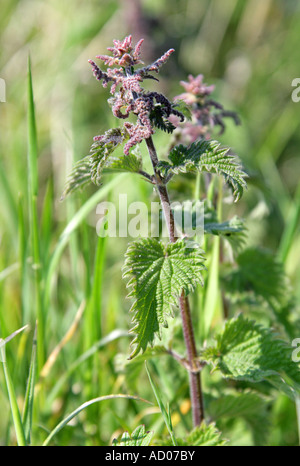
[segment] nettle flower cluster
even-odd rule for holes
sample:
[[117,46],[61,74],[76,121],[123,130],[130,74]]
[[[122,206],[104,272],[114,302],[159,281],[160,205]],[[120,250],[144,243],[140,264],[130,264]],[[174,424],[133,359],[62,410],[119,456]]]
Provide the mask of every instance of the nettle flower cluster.
[[220,128],[219,134],[223,133],[225,129],[225,125],[224,118],[229,117],[233,119],[237,125],[241,123],[235,112],[225,110],[221,104],[211,98],[211,95],[215,88],[215,85],[208,85],[203,82],[203,74],[194,77],[191,73],[188,77],[188,82],[180,81],[185,91],[181,94],[175,97],[175,101],[178,100],[185,102],[191,110],[191,118],[182,125],[175,117],[171,118],[172,123],[177,127],[175,135],[176,139],[189,144],[201,138],[209,139],[211,135],[216,127]]
[[[168,120],[171,115],[177,116],[182,123],[184,116],[162,93],[147,91],[141,87],[141,83],[146,79],[157,79],[150,74],[152,71],[158,73],[160,68],[168,59],[175,49],[168,50],[164,55],[148,66],[135,69],[136,65],[144,64],[140,58],[143,38],[134,46],[132,44],[132,37],[128,36],[122,41],[114,40],[114,46],[107,49],[112,52],[112,56],[106,55],[95,56],[103,62],[108,67],[106,71],[102,71],[93,60],[88,60],[92,67],[95,78],[101,82],[104,88],[111,82],[111,87],[110,91],[112,96],[109,100],[114,116],[121,119],[127,120],[132,113],[138,118],[135,124],[129,121],[125,121],[123,127],[123,133],[128,139],[124,147],[124,154],[128,155],[132,147],[150,137],[154,132],[154,127],[164,127],[170,131],[174,129],[173,125]],[[107,135],[95,136],[94,141],[102,143],[107,141]]]
[[[215,87],[204,84],[202,75],[194,77],[190,75],[187,82],[181,81],[185,91],[171,102],[160,92],[145,90],[142,86],[143,81],[147,79],[158,80],[152,73],[158,73],[175,49],[170,49],[150,65],[145,66],[140,57],[143,38],[134,46],[129,35],[123,40],[114,40],[114,46],[108,48],[112,55],[100,55],[96,57],[102,61],[106,67],[106,71],[101,70],[93,60],[89,60],[95,77],[105,88],[110,85],[111,96],[109,100],[114,115],[124,122],[123,126],[109,129],[105,133],[95,137],[89,154],[76,163],[70,175],[62,198],[91,182],[98,186],[102,183],[102,175],[113,170],[138,173],[154,185],[156,178],[166,184],[175,173],[190,171],[196,172],[205,167],[210,172],[223,174],[227,182],[233,187],[234,195],[238,197],[237,193],[241,193],[244,186],[243,178],[236,171],[236,163],[234,157],[228,155],[228,149],[222,149],[217,141],[210,141],[210,136],[216,126],[221,127],[221,131],[225,129],[224,117],[230,116],[238,123],[238,118],[235,113],[224,110],[222,106],[210,97]],[[148,150],[154,154],[152,136],[156,128],[172,134],[168,161],[158,161],[156,152],[152,161],[159,172],[152,175],[144,171],[142,161],[133,148],[145,140]],[[111,155],[119,146],[123,147],[123,155],[115,157]]]

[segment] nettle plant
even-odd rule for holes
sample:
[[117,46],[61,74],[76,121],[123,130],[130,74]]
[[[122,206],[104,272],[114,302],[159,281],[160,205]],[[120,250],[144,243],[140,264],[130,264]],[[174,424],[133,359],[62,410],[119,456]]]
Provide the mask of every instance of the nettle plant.
[[[90,183],[101,186],[104,174],[123,171],[137,174],[153,185],[159,198],[169,237],[167,242],[154,237],[141,238],[129,244],[125,259],[124,276],[128,281],[133,326],[130,332],[134,335],[128,365],[165,354],[171,355],[187,372],[189,380],[190,400],[194,430],[184,438],[176,438],[171,421],[147,368],[148,374],[171,437],[159,442],[187,445],[222,445],[225,441],[213,422],[240,416],[253,431],[254,442],[261,443],[266,442],[268,402],[265,397],[278,389],[297,401],[300,385],[299,364],[292,359],[292,346],[287,343],[293,336],[293,326],[288,316],[292,306],[291,293],[282,267],[273,255],[263,250],[245,247],[246,230],[243,220],[236,216],[222,222],[223,189],[228,186],[226,201],[233,203],[240,199],[246,187],[246,175],[238,159],[233,153],[211,137],[216,132],[222,133],[225,129],[225,118],[231,118],[238,124],[239,120],[235,113],[224,110],[223,106],[210,97],[215,87],[204,84],[202,75],[188,77],[188,82],[182,82],[185,91],[172,102],[160,92],[144,90],[142,83],[148,79],[159,81],[155,76],[174,51],[170,49],[160,58],[146,67],[141,60],[142,39],[134,46],[129,35],[122,41],[115,40],[110,55],[96,56],[106,64],[106,71],[101,70],[94,61],[89,60],[95,77],[105,88],[111,85],[109,102],[114,116],[123,121],[123,126],[110,129],[94,138],[90,154],[76,164],[68,180],[64,196]],[[199,247],[199,237],[190,238],[182,231],[178,233],[170,200],[168,185],[172,181],[175,196],[180,193],[173,179],[187,176],[187,184],[195,183],[195,199],[201,198],[204,204],[204,239]],[[151,436],[141,425],[131,435],[127,433],[113,444],[144,445],[151,443]],[[209,367],[223,376],[225,386],[221,390],[219,379],[208,394],[203,394],[201,377],[204,368]],[[160,130],[170,135],[168,158],[160,158],[152,137]],[[258,308],[263,309],[277,333],[246,317],[246,313]],[[144,170],[142,157],[136,149],[141,144],[146,145],[153,169],[151,174]],[[182,355],[173,347],[177,325],[172,326],[171,321],[180,320],[180,330],[183,334]],[[221,325],[212,325],[217,304],[222,310]],[[123,146],[123,155],[112,155],[119,146]]]

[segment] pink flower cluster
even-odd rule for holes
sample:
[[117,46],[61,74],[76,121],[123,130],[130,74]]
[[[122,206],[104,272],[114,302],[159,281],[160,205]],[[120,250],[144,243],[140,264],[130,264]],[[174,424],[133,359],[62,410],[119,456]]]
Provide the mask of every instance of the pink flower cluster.
[[[122,41],[114,40],[114,47],[107,48],[113,55],[99,55],[96,57],[104,62],[108,67],[105,72],[98,68],[94,61],[90,60],[88,62],[92,65],[93,73],[97,80],[102,81],[103,87],[107,87],[108,83],[112,82],[111,93],[114,96],[108,101],[112,106],[113,113],[117,118],[126,119],[133,113],[137,118],[136,124],[129,122],[125,122],[124,126],[129,136],[129,140],[124,147],[124,152],[127,156],[131,148],[137,144],[150,137],[154,132],[153,126],[150,117],[151,112],[156,104],[160,104],[163,114],[167,118],[173,113],[178,115],[182,121],[182,115],[171,107],[171,103],[162,94],[146,92],[141,86],[141,82],[145,79],[149,78],[156,79],[148,73],[153,72],[158,73],[160,68],[168,59],[171,54],[174,50],[170,49],[161,57],[150,65],[135,70],[134,66],[144,63],[140,60],[142,38],[134,47],[132,43],[132,37],[128,36]],[[99,140],[100,136],[96,136],[95,140]]]
[[204,75],[200,74],[196,77],[194,77],[190,74],[188,77],[189,82],[181,81],[179,82],[184,88],[186,92],[181,94],[175,98],[183,100],[188,104],[191,105],[201,99],[203,99],[214,91],[215,87],[214,85],[207,86],[207,85],[203,83],[203,76]]
[[132,42],[132,37],[128,36],[122,41],[114,40],[114,47],[108,47],[108,50],[112,52],[113,56],[103,55],[99,55],[95,57],[103,61],[104,61],[105,65],[112,66],[124,66],[122,67],[133,66],[144,63],[140,59],[140,53],[141,46],[144,40],[145,39],[141,39],[134,48]]
[[215,86],[203,83],[203,75],[199,74],[198,76],[194,77],[191,75],[188,76],[188,82],[182,81],[179,83],[184,87],[185,92],[175,97],[176,100],[182,100],[191,107],[192,113],[192,117],[191,121],[186,121],[182,126],[175,118],[171,118],[172,123],[178,128],[176,136],[179,141],[189,144],[200,138],[204,138],[209,139],[214,128],[217,126],[221,127],[220,134],[224,132],[225,128],[224,117],[229,117],[233,118],[236,124],[240,124],[239,118],[235,112],[228,111],[224,110],[222,105],[208,97],[214,90]]

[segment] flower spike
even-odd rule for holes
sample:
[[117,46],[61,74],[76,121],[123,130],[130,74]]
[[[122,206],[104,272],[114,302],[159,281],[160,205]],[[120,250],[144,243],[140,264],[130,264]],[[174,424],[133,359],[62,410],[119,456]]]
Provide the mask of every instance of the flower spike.
[[124,154],[128,155],[131,148],[137,144],[150,137],[154,132],[154,127],[158,127],[169,132],[175,128],[168,119],[172,114],[178,116],[182,122],[184,118],[183,114],[174,108],[173,104],[163,95],[156,92],[147,92],[141,86],[142,80],[151,78],[157,80],[149,73],[152,72],[158,73],[161,67],[168,59],[175,49],[169,50],[150,65],[136,70],[135,66],[143,63],[140,58],[141,54],[141,49],[144,39],[140,39],[134,47],[132,41],[132,36],[130,35],[123,40],[113,40],[114,46],[107,49],[112,55],[99,55],[95,58],[101,59],[108,68],[104,73],[92,60],[88,60],[92,66],[94,76],[98,81],[102,81],[102,84],[105,88],[110,81],[112,84],[110,91],[113,96],[109,100],[114,116],[125,121],[133,113],[137,118],[136,124],[129,122],[125,122],[123,128],[126,132],[129,140],[124,147]]

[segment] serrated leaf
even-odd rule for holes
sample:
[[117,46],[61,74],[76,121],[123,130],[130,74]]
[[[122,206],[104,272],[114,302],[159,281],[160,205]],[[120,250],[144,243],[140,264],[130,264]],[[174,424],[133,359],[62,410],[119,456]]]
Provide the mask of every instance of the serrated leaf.
[[215,420],[226,417],[231,418],[240,417],[244,417],[246,418],[251,415],[257,411],[261,411],[265,409],[267,405],[265,398],[259,394],[255,392],[249,390],[244,392],[238,392],[226,393],[210,401],[208,408],[209,415]]
[[140,351],[144,352],[148,345],[152,345],[156,334],[160,336],[162,327],[167,327],[167,317],[173,314],[172,307],[177,304],[177,300],[183,290],[186,295],[194,290],[197,284],[202,282],[201,272],[204,268],[204,258],[200,249],[188,249],[184,240],[179,240],[175,243],[165,244],[153,238],[145,239],[144,238],[129,245],[125,256],[124,277],[130,277],[128,285],[131,289],[129,296],[135,299],[131,311],[134,315],[132,320],[134,325],[131,331],[135,336],[133,341],[134,349],[130,357],[136,356]]
[[[178,446],[224,446],[227,442],[227,440],[223,439],[220,431],[216,427],[214,423],[207,424],[203,423],[195,428],[194,428],[192,432],[188,434],[185,438],[176,438]],[[172,444],[171,440],[163,440],[159,442],[159,446],[171,446]]]
[[126,384],[131,388],[136,388],[136,384],[138,384],[141,371],[144,367],[146,361],[153,358],[158,358],[165,355],[169,353],[166,348],[162,346],[155,346],[152,348],[148,348],[143,354],[137,355],[134,359],[128,360],[128,356],[125,354],[118,354],[114,359],[114,365],[116,372],[125,374]]
[[105,165],[104,172],[122,172],[139,173],[142,168],[142,159],[132,152],[127,155],[123,155],[119,157],[111,157]]
[[239,418],[243,418],[251,428],[253,435],[254,441],[256,445],[264,445],[267,441],[267,436],[270,426],[270,421],[268,413],[268,401],[261,395],[253,391],[247,390],[248,391],[240,392],[232,391],[232,393],[226,393],[210,401],[208,405],[208,413],[215,422],[219,419],[228,420]]
[[236,257],[237,267],[229,272],[225,272],[223,276],[223,284],[227,293],[228,300],[237,307],[248,311],[261,313],[263,308],[268,311],[272,320],[276,321],[276,326],[280,325],[288,337],[292,339],[297,337],[299,333],[297,327],[293,314],[297,315],[293,296],[288,278],[285,273],[284,266],[272,252],[261,248],[247,248]]
[[201,425],[197,427],[187,436],[185,445],[198,446],[224,446],[227,442],[226,440],[222,439],[221,434],[217,429],[213,423],[209,424],[202,423]]
[[76,163],[68,177],[67,184],[61,197],[62,201],[65,197],[90,183],[91,183],[90,156],[86,156],[81,160]]
[[120,440],[114,439],[112,443],[112,446],[130,447],[139,446],[147,446],[150,444],[153,434],[152,430],[147,432],[145,431],[145,427],[146,426],[143,425],[139,426],[133,431],[131,435],[127,432],[124,432]]
[[299,364],[292,361],[292,353],[293,349],[285,342],[277,337],[275,333],[268,328],[263,327],[255,322],[247,319],[240,315],[239,316],[226,322],[223,332],[216,337],[217,345],[203,351],[202,358],[208,362],[213,364],[226,378],[237,380],[245,380],[251,382],[258,382],[266,380],[272,383],[282,383],[289,386],[293,390],[300,390],[300,377]]
[[192,120],[192,114],[190,106],[183,100],[179,99],[178,101],[177,99],[173,105],[174,108],[183,114],[186,119],[190,121]]
[[76,163],[68,178],[66,186],[61,199],[90,183],[92,183],[99,186],[101,182],[102,173],[110,156],[118,146],[126,140],[127,136],[123,130],[119,128],[115,128],[107,131],[103,136],[101,140],[94,142],[90,149],[91,154],[85,157]]
[[184,209],[182,209],[182,205],[174,208],[174,214],[176,227],[178,223],[180,229],[188,236],[192,236],[196,234],[211,234],[217,236],[221,236],[233,244],[240,247],[244,244],[246,235],[246,228],[243,220],[237,216],[223,222],[218,222],[216,210],[212,208],[207,209],[207,203],[203,203],[199,201],[194,201],[186,200],[184,203]]
[[243,220],[237,216],[235,216],[231,219],[221,223],[217,222],[204,222],[204,234],[210,234],[224,237],[229,243],[237,254],[244,246],[246,241],[246,229]]
[[232,188],[235,201],[240,199],[246,186],[245,178],[246,174],[242,169],[236,156],[229,154],[229,148],[222,148],[219,142],[212,140],[201,140],[191,144],[190,146],[178,145],[173,148],[169,155],[169,159],[171,163],[164,161],[160,162],[157,167],[166,178],[170,174],[174,174],[190,172],[208,172],[217,174],[223,176],[225,180]]
[[238,233],[244,234],[246,229],[245,224],[243,219],[235,215],[232,219],[221,223],[218,220],[218,214],[216,210],[211,201],[206,199],[203,201],[204,207],[204,229],[205,233],[217,235],[224,235]]
[[257,248],[247,248],[236,257],[237,269],[226,276],[225,281],[228,289],[232,293],[248,291],[262,298],[271,305],[274,303],[283,303],[288,295],[287,288],[287,282],[283,266],[272,253],[266,250]]
[[152,125],[168,133],[172,133],[176,128],[168,119],[164,113],[164,110],[162,106],[157,104],[154,107],[151,111],[149,115],[150,120]]
[[229,236],[232,234],[239,233],[243,233],[245,229],[243,220],[238,217],[239,216],[234,216],[233,218],[227,221],[221,223],[217,222],[210,222],[212,223],[206,222],[204,224],[204,229],[205,233],[209,233],[214,235],[218,235]]

